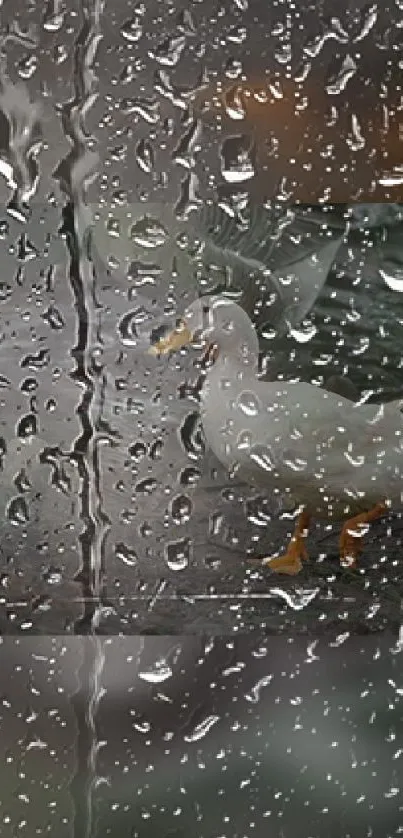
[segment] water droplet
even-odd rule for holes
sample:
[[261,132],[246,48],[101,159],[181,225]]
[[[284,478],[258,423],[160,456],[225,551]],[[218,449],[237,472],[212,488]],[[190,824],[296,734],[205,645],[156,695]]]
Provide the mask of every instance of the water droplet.
[[22,470],[15,476],[14,480],[14,484],[20,494],[30,490],[32,486],[26,474],[24,469],[20,469]]
[[144,442],[140,441],[134,443],[130,446],[128,450],[131,458],[138,462],[145,456],[147,450]]
[[4,282],[0,282],[0,302],[4,302],[10,298],[13,292],[13,287],[9,284]]
[[217,715],[211,715],[195,726],[195,727],[191,733],[184,736],[184,740],[189,743],[197,741],[203,738],[219,720],[221,718]]
[[357,70],[357,65],[353,58],[349,55],[347,55],[344,60],[340,69],[335,75],[331,77],[329,81],[326,85],[326,90],[329,95],[337,95],[344,91],[348,82],[355,74]]
[[58,44],[54,46],[53,55],[53,59],[55,64],[60,66],[62,64],[67,60],[69,53],[66,45],[62,44]]
[[351,120],[352,124],[351,131],[351,136],[346,137],[346,142],[352,151],[358,151],[364,148],[366,143],[365,139],[361,131],[361,127],[358,118],[355,114],[352,114]]
[[155,99],[150,99],[139,98],[135,99],[123,99],[121,105],[122,112],[126,115],[130,115],[132,114],[140,116],[147,124],[154,125],[158,123],[160,118],[159,105],[158,101]]
[[146,173],[151,173],[153,170],[155,162],[155,157],[153,149],[150,142],[146,139],[142,138],[138,143],[136,147],[135,154],[136,161],[140,169]]
[[189,564],[191,554],[192,544],[188,537],[177,541],[170,542],[165,545],[164,554],[166,563],[170,570],[175,571],[180,571],[186,569]]
[[27,502],[23,496],[17,496],[12,498],[8,504],[6,510],[6,515],[9,521],[15,526],[19,526],[27,524],[30,517]]
[[154,50],[149,50],[149,56],[163,66],[172,67],[176,66],[179,61],[186,44],[186,39],[184,35],[176,36],[172,36],[164,39]]
[[224,521],[224,516],[220,513],[216,512],[211,514],[209,518],[209,534],[212,536],[217,537],[222,530],[223,525]]
[[219,570],[221,566],[222,562],[220,558],[219,557],[215,555],[207,554],[204,559],[204,563],[206,567],[212,570]]
[[198,469],[191,467],[186,467],[181,473],[179,479],[181,485],[188,486],[195,486],[201,478],[201,473]]
[[37,419],[34,413],[30,413],[21,418],[18,424],[17,429],[17,434],[21,439],[25,439],[31,436],[35,436],[38,430],[37,423]]
[[255,149],[253,141],[246,135],[239,135],[225,139],[221,147],[221,172],[224,179],[229,183],[242,183],[249,180],[255,176]]
[[134,243],[145,248],[153,249],[162,246],[166,242],[168,234],[167,231],[160,222],[155,219],[146,216],[133,224],[130,231],[130,237]]
[[173,519],[176,524],[181,525],[185,524],[190,520],[192,512],[192,503],[189,497],[185,495],[178,495],[171,501],[171,514]]
[[365,39],[373,28],[376,23],[378,16],[378,12],[377,3],[373,3],[368,5],[363,11],[363,18],[360,29],[356,36],[355,36],[352,43],[358,43]]
[[162,268],[157,264],[138,261],[133,261],[130,265],[127,271],[127,279],[132,282],[135,288],[139,288],[148,285],[155,285],[157,280],[162,275]]
[[151,536],[153,532],[153,530],[149,522],[145,521],[141,523],[138,529],[139,533],[142,538],[147,538]]
[[362,467],[365,463],[365,456],[363,455],[358,455],[354,457],[351,453],[345,451],[344,454],[345,457],[351,465],[358,468],[358,467]]
[[301,611],[316,597],[319,592],[320,588],[310,589],[298,589],[291,591],[280,588],[272,588],[270,591],[271,594],[278,596],[285,600],[289,607],[296,611]]
[[247,37],[247,30],[245,26],[239,25],[231,26],[226,35],[228,41],[238,45],[243,44]]
[[3,389],[9,389],[11,386],[11,380],[6,377],[5,375],[1,374],[0,375],[0,390]]
[[401,165],[397,165],[392,171],[388,173],[384,173],[381,177],[379,177],[378,181],[381,186],[397,186],[403,184],[403,168]]
[[141,20],[136,14],[135,16],[125,21],[121,28],[121,34],[123,38],[131,43],[135,43],[139,41],[142,36],[143,32],[143,28]]
[[25,394],[29,394],[35,392],[39,385],[37,379],[33,378],[27,378],[22,381],[20,386],[21,392]]
[[139,338],[136,327],[136,311],[130,311],[123,316],[118,323],[118,332],[122,343],[127,346],[137,346]]
[[266,528],[272,519],[272,515],[268,506],[268,498],[256,498],[248,499],[246,503],[246,512],[247,520],[259,527]]
[[43,27],[46,31],[53,32],[60,31],[63,25],[66,12],[66,9],[62,8],[60,3],[56,2],[48,2],[47,4],[43,21]]
[[122,542],[115,545],[115,556],[128,566],[132,567],[136,565],[138,561],[137,555],[135,551],[131,548],[130,548]]
[[17,70],[20,77],[24,79],[24,80],[29,79],[33,76],[37,68],[38,64],[38,57],[35,55],[29,54],[31,55],[24,56],[18,64]]
[[261,403],[256,394],[251,391],[242,391],[239,395],[237,399],[237,405],[244,415],[250,417],[256,417],[261,409]]
[[252,435],[247,431],[241,431],[237,439],[236,447],[240,451],[249,450],[252,444]]
[[190,213],[197,209],[202,202],[198,195],[197,189],[198,185],[198,180],[197,175],[193,172],[191,172],[183,178],[180,185],[180,192],[178,200],[175,206],[175,214],[178,219],[187,219]]
[[226,91],[224,98],[224,104],[227,115],[233,120],[242,120],[246,117],[246,112],[242,94],[242,87],[238,85],[234,85]]
[[379,269],[379,274],[385,283],[391,290],[399,292],[403,292],[403,269],[400,267],[393,267],[393,273],[388,265],[386,269]]
[[108,236],[112,238],[119,238],[121,234],[121,222],[118,218],[114,217],[109,217],[105,224],[105,228]]
[[49,365],[50,361],[50,354],[48,349],[42,349],[36,355],[30,354],[23,358],[20,363],[21,368],[27,367],[32,370],[35,371],[43,369]]
[[282,65],[286,65],[291,63],[292,59],[292,46],[290,42],[284,42],[277,47],[275,51],[274,56],[277,62]]
[[63,329],[65,325],[65,323],[62,315],[59,311],[55,306],[51,305],[47,309],[42,316],[44,320],[52,329],[57,331]]
[[53,586],[61,584],[62,580],[63,580],[62,571],[58,568],[54,566],[50,566],[45,569],[42,575],[43,578],[46,583]]
[[157,439],[150,447],[149,451],[149,455],[151,459],[155,461],[161,459],[163,451],[164,444],[162,439]]
[[307,343],[314,337],[317,332],[317,328],[314,324],[310,323],[303,323],[300,328],[296,328],[290,327],[289,332],[290,336],[294,338],[298,343]]
[[344,30],[338,18],[334,16],[329,20],[323,22],[323,31],[306,44],[303,51],[309,58],[316,58],[321,51],[325,43],[329,40],[335,40],[342,44],[347,44],[349,39],[349,35],[347,31]]
[[164,661],[156,661],[154,666],[144,671],[139,671],[138,676],[140,679],[149,683],[159,684],[169,679],[173,675],[172,668]]
[[205,447],[201,421],[199,414],[196,412],[192,412],[187,415],[179,429],[179,438],[185,450],[189,457],[195,460],[199,458],[204,453]]
[[264,445],[256,444],[251,450],[249,455],[251,460],[257,465],[265,471],[269,473],[273,471],[275,464],[273,456],[271,451],[269,447]]
[[307,461],[299,458],[295,456],[293,452],[289,450],[283,450],[282,455],[282,460],[284,464],[294,472],[303,472],[307,467]]
[[136,484],[135,490],[137,493],[145,495],[150,495],[154,492],[158,485],[158,481],[153,478],[146,478]]
[[175,163],[182,166],[187,169],[192,169],[195,164],[195,155],[200,146],[199,145],[201,137],[201,121],[196,119],[191,122],[184,133],[180,138],[178,143],[173,152],[172,157]]
[[242,74],[242,63],[237,59],[230,57],[227,62],[225,69],[225,75],[228,77],[226,78],[235,79],[239,78]]
[[262,689],[270,684],[274,676],[272,675],[267,675],[259,679],[248,694],[245,695],[246,700],[252,703],[258,703],[260,699],[260,694]]

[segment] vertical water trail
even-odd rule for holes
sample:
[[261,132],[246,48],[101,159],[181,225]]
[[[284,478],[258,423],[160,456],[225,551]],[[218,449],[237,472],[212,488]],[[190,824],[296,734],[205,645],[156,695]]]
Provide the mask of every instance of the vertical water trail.
[[68,199],[64,208],[62,231],[65,235],[70,257],[69,276],[77,320],[76,344],[70,349],[74,365],[71,375],[82,391],[76,411],[82,430],[72,447],[70,454],[77,466],[80,478],[80,507],[83,529],[80,535],[81,553],[81,568],[77,578],[81,585],[84,608],[83,617],[75,624],[75,633],[83,636],[74,640],[82,649],[82,660],[78,673],[79,686],[73,700],[77,723],[77,754],[76,771],[69,785],[75,813],[73,832],[74,838],[90,838],[94,832],[93,815],[93,789],[97,785],[96,758],[99,746],[96,725],[97,708],[103,693],[100,684],[104,663],[104,647],[102,639],[94,635],[99,624],[102,604],[104,569],[103,548],[110,523],[102,509],[99,452],[97,430],[105,383],[102,365],[97,362],[97,350],[102,351],[98,323],[99,309],[95,296],[95,272],[85,243],[92,220],[86,202],[87,185],[96,177],[99,155],[94,151],[95,141],[86,131],[85,117],[97,97],[97,77],[92,69],[101,37],[101,18],[105,0],[81,0],[82,24],[75,45],[73,61],[73,97],[62,105],[61,118],[65,134],[72,147],[53,174]]
[[77,634],[92,634],[99,624],[104,583],[104,568],[103,549],[110,522],[102,509],[98,439],[96,431],[104,386],[103,367],[95,359],[102,348],[99,333],[99,308],[95,298],[95,272],[86,244],[91,222],[90,210],[86,203],[86,193],[89,183],[96,178],[99,156],[94,149],[95,139],[86,132],[85,117],[97,98],[97,79],[93,66],[101,36],[101,18],[105,0],[82,0],[82,25],[75,44],[73,63],[73,97],[61,105],[61,118],[65,134],[71,144],[71,150],[60,163],[54,174],[68,200],[64,208],[62,232],[65,236],[70,255],[69,277],[77,319],[77,339],[71,353],[75,366],[70,376],[82,389],[82,395],[76,410],[81,426],[81,433],[72,446],[71,457],[77,465],[80,481],[81,516],[84,526],[80,535],[81,553],[81,569],[76,579],[81,583],[84,613],[74,628]]
[[81,652],[81,661],[77,673],[78,689],[72,698],[77,724],[77,740],[76,771],[70,782],[70,793],[72,798],[74,809],[73,838],[90,838],[94,833],[93,791],[102,780],[97,775],[96,759],[99,748],[99,743],[96,724],[96,717],[98,706],[105,692],[101,684],[101,679],[104,668],[105,656],[104,649],[105,639],[95,636],[84,636],[73,638],[71,642],[79,644]]

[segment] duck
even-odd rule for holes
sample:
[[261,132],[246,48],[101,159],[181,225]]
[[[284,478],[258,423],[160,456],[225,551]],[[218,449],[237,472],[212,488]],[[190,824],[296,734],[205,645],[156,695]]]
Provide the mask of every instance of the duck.
[[340,538],[340,561],[343,567],[355,568],[363,546],[363,538],[372,522],[388,514],[392,507],[402,503],[403,423],[399,401],[375,405],[353,400],[320,386],[304,381],[263,381],[259,373],[259,341],[251,320],[243,308],[224,294],[199,297],[186,308],[176,326],[151,344],[148,351],[157,358],[194,344],[209,354],[209,363],[200,395],[200,413],[207,444],[231,475],[236,475],[241,481],[281,496],[286,508],[296,511],[296,526],[287,549],[283,555],[258,559],[261,564],[278,573],[292,575],[299,573],[308,556],[306,542],[312,518],[343,521]]

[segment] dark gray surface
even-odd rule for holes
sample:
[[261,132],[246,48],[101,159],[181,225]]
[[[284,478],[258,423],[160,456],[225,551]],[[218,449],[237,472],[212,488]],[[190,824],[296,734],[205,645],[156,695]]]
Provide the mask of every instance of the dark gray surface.
[[0,720],[1,827],[3,838],[13,838],[19,832],[47,831],[68,838],[103,838],[117,835],[127,838],[189,836],[213,838],[220,835],[252,838],[269,833],[277,838],[365,835],[394,838],[400,834],[402,812],[399,791],[401,775],[401,645],[387,632],[364,639],[337,632],[325,639],[269,638],[258,634],[235,638],[4,638],[0,648],[2,680]]

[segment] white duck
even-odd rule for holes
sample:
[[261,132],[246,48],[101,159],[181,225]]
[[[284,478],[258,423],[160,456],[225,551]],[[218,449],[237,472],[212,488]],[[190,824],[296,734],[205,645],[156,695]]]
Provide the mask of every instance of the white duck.
[[176,329],[157,341],[149,350],[156,355],[167,354],[195,341],[211,349],[212,360],[201,394],[201,414],[206,440],[218,458],[232,473],[236,472],[241,480],[280,493],[291,507],[299,507],[300,512],[294,534],[285,555],[261,560],[278,573],[297,574],[307,556],[304,542],[312,516],[336,519],[346,518],[340,538],[340,558],[344,565],[353,566],[362,548],[362,537],[371,522],[386,514],[391,505],[402,503],[403,439],[403,422],[398,402],[381,405],[356,404],[348,399],[311,384],[258,380],[259,345],[256,333],[248,316],[237,304],[221,295],[201,298],[187,308]]

